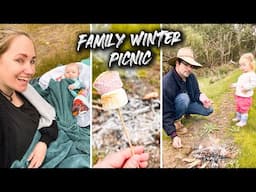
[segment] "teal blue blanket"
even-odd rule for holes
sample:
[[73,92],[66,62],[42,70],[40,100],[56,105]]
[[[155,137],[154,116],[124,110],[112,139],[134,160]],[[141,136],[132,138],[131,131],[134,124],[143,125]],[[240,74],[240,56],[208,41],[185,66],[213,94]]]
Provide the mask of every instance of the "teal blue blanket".
[[[65,79],[59,82],[51,80],[47,89],[43,90],[38,83],[38,80],[31,83],[34,88],[38,91],[41,96],[45,99],[55,108],[57,117],[57,122],[59,130],[58,137],[55,141],[51,143],[47,151],[46,157],[41,167],[44,168],[90,168],[90,126],[83,128],[79,127],[75,118],[72,114],[72,102],[74,98],[70,93],[67,88],[70,83],[73,81],[69,79]],[[29,148],[21,160],[14,161],[11,167],[14,168],[26,168],[28,165],[27,159],[33,148],[40,138],[40,133],[41,132],[37,131]]]

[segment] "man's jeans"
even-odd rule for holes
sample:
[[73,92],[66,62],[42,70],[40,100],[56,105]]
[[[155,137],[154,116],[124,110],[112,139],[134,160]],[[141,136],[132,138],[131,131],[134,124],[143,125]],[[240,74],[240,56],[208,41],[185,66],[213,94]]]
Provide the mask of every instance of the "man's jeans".
[[210,115],[213,111],[212,107],[208,108],[205,108],[201,103],[197,102],[190,103],[190,99],[187,93],[181,93],[175,98],[175,102],[176,114],[175,120],[180,119],[183,115],[188,114],[197,114],[201,115],[206,116]]

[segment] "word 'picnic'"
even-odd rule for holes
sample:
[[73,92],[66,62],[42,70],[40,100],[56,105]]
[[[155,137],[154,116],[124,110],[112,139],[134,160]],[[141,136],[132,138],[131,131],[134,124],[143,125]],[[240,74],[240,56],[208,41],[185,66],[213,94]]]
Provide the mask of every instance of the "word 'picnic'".
[[[130,42],[133,47],[140,47],[138,48],[144,47],[148,48],[152,46],[157,46],[159,49],[162,45],[169,46],[173,46],[174,44],[182,41],[181,36],[181,32],[177,31],[160,30],[160,31],[156,30],[153,32],[149,32],[141,31],[138,33],[133,33],[129,34],[130,38]],[[112,48],[119,49],[126,39],[127,34],[123,33],[88,33],[78,35],[80,36],[77,45],[77,51],[79,51],[82,46],[86,49],[101,49]],[[142,66],[148,65],[153,59],[153,55],[151,50],[141,51],[143,50],[139,50],[132,52],[133,51],[120,52],[116,51],[111,53],[109,59],[108,66],[111,67],[115,64],[119,66],[127,66],[132,67],[133,65]]]

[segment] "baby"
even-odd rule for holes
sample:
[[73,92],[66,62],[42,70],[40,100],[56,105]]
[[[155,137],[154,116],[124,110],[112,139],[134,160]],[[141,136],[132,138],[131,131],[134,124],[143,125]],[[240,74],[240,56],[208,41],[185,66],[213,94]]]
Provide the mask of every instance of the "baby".
[[79,67],[77,63],[70,63],[65,66],[64,78],[69,79],[71,79],[75,82],[68,86],[68,88],[70,92],[74,97],[72,108],[72,113],[76,118],[77,116],[78,123],[80,127],[85,127],[86,122],[85,119],[85,115],[81,115],[84,114],[89,111],[89,88],[83,86],[81,81],[79,80],[80,70],[79,72]]
[[75,97],[77,96],[77,92],[74,90],[82,88],[82,85],[79,79],[80,72],[79,69],[79,65],[78,67],[77,63],[71,63],[66,65],[65,70],[64,76],[65,78],[74,80],[74,83],[73,83],[68,86],[68,88],[73,96]]

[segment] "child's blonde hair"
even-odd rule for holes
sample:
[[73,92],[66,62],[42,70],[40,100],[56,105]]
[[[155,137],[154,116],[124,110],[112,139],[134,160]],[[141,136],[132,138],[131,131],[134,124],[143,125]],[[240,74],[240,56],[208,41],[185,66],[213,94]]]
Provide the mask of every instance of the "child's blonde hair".
[[244,59],[247,63],[248,62],[249,65],[251,69],[251,71],[254,71],[256,67],[255,65],[255,61],[254,56],[252,53],[247,53],[243,54],[240,58],[239,63],[241,63]]

